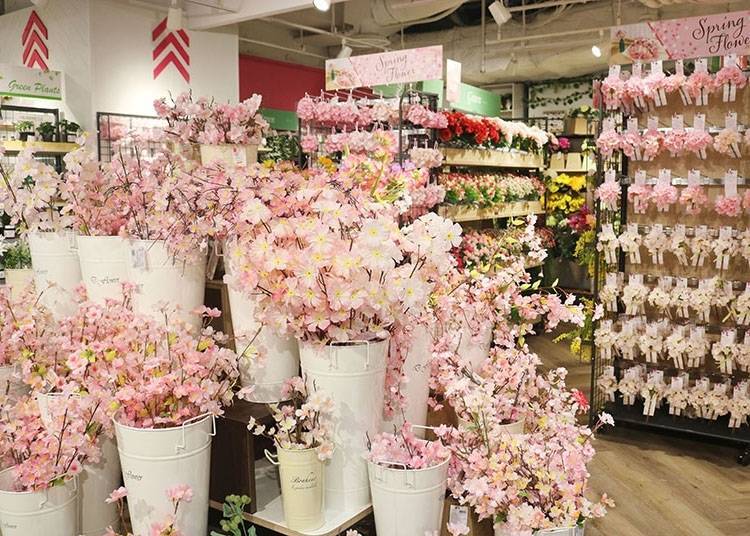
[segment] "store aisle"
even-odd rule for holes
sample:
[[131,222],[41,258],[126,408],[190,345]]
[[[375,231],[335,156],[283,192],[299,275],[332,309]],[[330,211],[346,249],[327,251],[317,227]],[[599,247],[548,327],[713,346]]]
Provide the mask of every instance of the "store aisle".
[[[750,470],[736,463],[737,448],[652,433],[631,428],[617,426],[604,434],[600,434],[595,444],[598,453],[591,464],[591,497],[605,490],[618,504],[606,516],[586,526],[586,536],[747,536],[750,532]],[[578,388],[588,396],[590,389],[590,365],[579,361],[564,345],[551,343],[553,336],[544,334],[530,339],[530,346],[542,359],[544,368],[563,366],[569,369],[568,386]]]

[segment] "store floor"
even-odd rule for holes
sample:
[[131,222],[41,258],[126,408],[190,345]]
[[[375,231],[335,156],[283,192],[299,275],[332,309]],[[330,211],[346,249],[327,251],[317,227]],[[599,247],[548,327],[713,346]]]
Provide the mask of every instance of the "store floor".
[[[597,454],[590,467],[592,493],[605,492],[618,503],[605,517],[586,526],[586,536],[750,536],[750,468],[738,465],[735,459],[739,452],[738,448],[674,437],[616,425],[614,429],[599,435],[595,443]],[[590,365],[579,361],[564,345],[551,343],[552,336],[541,335],[530,339],[530,345],[542,359],[545,369],[563,366],[569,369],[568,385],[580,389],[588,395],[590,390]]]

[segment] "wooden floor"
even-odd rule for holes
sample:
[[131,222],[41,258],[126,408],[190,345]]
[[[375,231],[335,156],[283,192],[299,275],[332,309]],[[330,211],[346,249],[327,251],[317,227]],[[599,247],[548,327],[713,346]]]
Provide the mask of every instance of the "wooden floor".
[[[596,441],[597,454],[590,469],[592,494],[606,492],[617,504],[606,517],[586,525],[586,536],[750,536],[750,467],[739,466],[735,459],[739,452],[737,448],[659,434],[632,428],[616,427],[610,431],[599,435]],[[582,363],[568,351],[566,345],[551,343],[551,336],[541,335],[530,339],[530,345],[542,359],[545,368],[565,367],[569,369],[568,385],[589,393],[590,387],[589,363]]]

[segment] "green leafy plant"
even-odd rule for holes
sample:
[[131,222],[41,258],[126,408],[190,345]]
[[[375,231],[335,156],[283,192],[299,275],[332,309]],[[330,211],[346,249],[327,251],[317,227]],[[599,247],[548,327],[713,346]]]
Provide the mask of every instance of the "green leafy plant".
[[25,121],[20,121],[15,124],[16,131],[20,133],[34,133],[34,124],[32,121],[28,121],[24,120]]
[[269,150],[262,156],[264,160],[281,161],[296,161],[299,155],[299,146],[296,137],[281,134],[283,135],[272,136],[267,138],[266,145]]
[[211,531],[211,536],[256,536],[256,530],[254,526],[246,527],[243,515],[245,507],[252,502],[250,498],[244,495],[230,495],[225,498],[223,505],[223,518],[220,522],[221,529],[226,532],[222,533]]
[[38,131],[43,141],[53,141],[55,135],[57,131],[57,127],[53,123],[49,122],[43,122],[37,127],[37,131]]
[[576,327],[572,330],[561,334],[552,341],[558,343],[564,341],[569,341],[569,347],[571,352],[577,355],[584,361],[590,360],[591,356],[591,350],[593,343],[594,322],[593,318],[595,310],[595,303],[592,299],[582,299],[584,315],[584,322],[582,326]]
[[73,134],[77,134],[81,129],[81,128],[77,123],[63,119],[59,121],[61,132]]
[[28,245],[24,242],[20,241],[10,246],[5,250],[2,261],[4,268],[9,269],[22,269],[31,268],[31,257]]

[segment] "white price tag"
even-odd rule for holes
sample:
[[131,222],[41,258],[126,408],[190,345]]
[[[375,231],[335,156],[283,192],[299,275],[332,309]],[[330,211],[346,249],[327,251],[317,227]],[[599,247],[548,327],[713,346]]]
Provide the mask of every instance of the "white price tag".
[[737,170],[729,170],[726,174],[724,180],[724,195],[729,198],[737,197],[737,182],[738,184]]
[[610,169],[605,172],[605,182],[609,183],[614,182],[615,182],[616,174],[615,170],[611,169]]
[[728,54],[723,57],[723,66],[725,67],[729,66],[729,67],[738,65],[737,60],[737,55],[735,54]]
[[653,61],[650,63],[651,71],[652,73],[657,72],[663,72],[663,64],[662,60],[655,60],[657,61]]
[[605,118],[603,121],[603,131],[611,131],[615,129],[615,124],[613,119],[611,118]]
[[632,117],[627,120],[627,131],[632,134],[638,134],[638,118],[636,117]]
[[609,75],[612,76],[619,76],[621,72],[621,68],[620,65],[616,64],[615,65],[611,65],[609,68]]
[[675,114],[672,118],[672,129],[675,130],[684,130],[684,119],[682,114]]
[[696,130],[700,131],[704,131],[705,129],[705,114],[695,114],[693,128]]
[[701,175],[699,170],[692,169],[688,173],[688,179],[687,177],[688,186],[701,186]]
[[737,112],[728,112],[725,117],[725,125],[726,129],[737,130]]
[[648,120],[647,129],[650,131],[657,131],[658,129],[659,120],[658,117],[653,116],[649,116]]
[[675,70],[677,75],[680,76],[684,76],[684,61],[680,59],[675,61]]
[[645,185],[646,181],[646,172],[642,170],[638,170],[635,174],[635,184],[638,185]]
[[707,61],[704,57],[700,59],[696,59],[695,62],[695,70],[696,72],[705,73],[708,71]]
[[147,270],[146,252],[145,248],[141,246],[137,246],[130,250],[131,258],[131,264],[133,268]]
[[660,169],[659,171],[658,182],[662,185],[667,185],[671,184],[671,170],[669,169]]
[[233,158],[235,165],[247,165],[247,154],[245,150],[241,147],[237,146],[232,147]]
[[468,528],[468,506],[450,505],[449,524],[456,527]]

